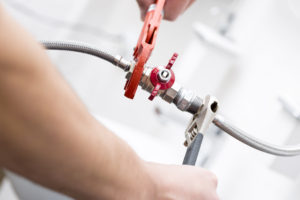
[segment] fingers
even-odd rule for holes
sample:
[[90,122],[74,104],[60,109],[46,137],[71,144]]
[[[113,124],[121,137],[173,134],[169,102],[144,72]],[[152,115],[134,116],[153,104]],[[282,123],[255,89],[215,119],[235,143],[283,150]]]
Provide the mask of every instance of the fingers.
[[196,0],[190,0],[190,1],[184,10],[184,11],[188,9],[195,1]]
[[167,0],[164,7],[165,13],[164,18],[167,20],[173,21],[177,19],[177,18],[188,6],[191,1],[192,0]]
[[155,3],[155,0],[137,0],[137,2],[139,6],[141,13],[141,19],[144,20],[149,7],[151,4]]
[[205,169],[188,166],[161,165],[152,163],[147,163],[147,169],[155,184],[157,189],[157,200],[174,199],[185,199],[194,200],[198,199],[205,200],[219,200],[219,198],[216,191],[218,182],[215,174]]
[[[165,6],[164,9],[164,19],[168,20],[173,21],[188,8],[193,4],[195,0],[166,0]],[[150,5],[156,2],[155,0],[137,0],[139,6],[141,11],[141,17],[143,21]]]

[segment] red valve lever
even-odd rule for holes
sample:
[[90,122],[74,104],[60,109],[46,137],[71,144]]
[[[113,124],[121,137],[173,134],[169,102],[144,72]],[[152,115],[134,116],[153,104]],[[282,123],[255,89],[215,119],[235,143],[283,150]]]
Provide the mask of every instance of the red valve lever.
[[165,68],[170,70],[174,64],[177,58],[178,58],[178,54],[176,53],[174,53],[171,59],[170,59],[168,64]]
[[157,67],[152,70],[150,77],[151,83],[153,84],[154,88],[149,98],[151,101],[156,97],[160,89],[161,90],[166,90],[170,88],[174,84],[175,80],[175,75],[173,71],[171,69],[175,62],[178,56],[178,54],[176,53],[174,53],[167,66],[163,68],[159,68]]

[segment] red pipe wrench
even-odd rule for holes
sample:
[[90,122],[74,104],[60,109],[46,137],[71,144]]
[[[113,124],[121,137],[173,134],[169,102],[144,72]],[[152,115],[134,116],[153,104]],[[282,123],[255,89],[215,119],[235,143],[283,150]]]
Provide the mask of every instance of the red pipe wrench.
[[154,48],[157,36],[161,21],[163,17],[163,8],[166,0],[157,0],[155,4],[153,4],[149,7],[139,39],[137,44],[134,50],[134,54],[133,55],[136,62],[133,72],[130,78],[127,82],[125,86],[125,96],[131,99],[133,99],[135,95],[137,89],[144,70],[144,66],[148,60],[151,55],[151,53]]

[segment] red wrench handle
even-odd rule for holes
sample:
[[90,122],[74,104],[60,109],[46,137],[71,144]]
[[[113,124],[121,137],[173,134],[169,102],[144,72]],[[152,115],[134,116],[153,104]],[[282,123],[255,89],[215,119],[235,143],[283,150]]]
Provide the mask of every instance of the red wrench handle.
[[144,69],[144,66],[148,60],[155,45],[156,40],[161,21],[163,17],[163,8],[166,0],[157,0],[155,6],[151,5],[146,16],[144,24],[137,44],[135,48],[133,56],[136,62],[133,72],[130,78],[125,87],[125,96],[129,98],[133,99],[135,95],[137,89]]

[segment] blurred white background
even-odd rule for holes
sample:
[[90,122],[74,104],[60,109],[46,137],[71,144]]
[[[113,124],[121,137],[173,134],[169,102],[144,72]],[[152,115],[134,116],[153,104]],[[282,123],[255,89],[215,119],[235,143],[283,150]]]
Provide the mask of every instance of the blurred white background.
[[[194,90],[202,97],[208,94],[216,95],[221,103],[221,113],[232,120],[236,125],[252,134],[269,142],[279,144],[300,142],[300,129],[299,122],[285,112],[278,101],[278,96],[287,95],[300,104],[300,5],[297,0],[198,0],[190,9],[175,22],[163,22],[160,29],[157,44],[148,64],[165,65],[174,51],[178,52],[180,56],[174,68],[178,81],[186,87]],[[90,110],[99,120],[127,141],[143,159],[164,163],[181,164],[185,150],[183,146],[185,128],[191,116],[177,110],[173,105],[169,105],[158,98],[151,102],[147,100],[149,94],[139,90],[134,100],[128,100],[123,96],[125,79],[122,71],[98,59],[74,53],[51,52],[49,54],[58,68]],[[39,40],[51,40],[62,39],[83,41],[113,53],[120,54],[131,60],[131,55],[142,26],[137,5],[134,0],[76,0],[42,0],[3,0],[9,12]],[[300,198],[300,182],[299,178],[300,158],[280,159],[255,150],[231,138],[212,127],[204,141],[199,164],[213,171],[219,177],[219,193],[222,200],[251,200],[256,199],[295,200]],[[11,173],[7,172],[7,178],[0,190],[0,199],[9,200],[68,199],[35,186]]]

